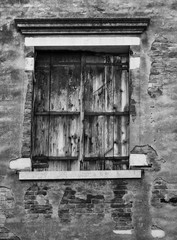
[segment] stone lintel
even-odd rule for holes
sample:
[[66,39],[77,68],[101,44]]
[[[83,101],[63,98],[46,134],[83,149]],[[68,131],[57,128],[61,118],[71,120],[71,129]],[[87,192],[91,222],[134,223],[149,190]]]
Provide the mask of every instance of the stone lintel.
[[[75,36],[35,36],[25,37],[25,46],[44,47],[48,49],[49,48],[57,49],[59,47],[77,47],[77,50],[82,49],[82,47],[86,47],[87,49],[91,47],[112,47],[125,46],[140,45],[140,37],[134,36],[122,36],[124,35],[118,36],[107,36],[103,35],[87,36],[82,35],[78,36],[77,35]],[[118,48],[117,51],[119,52]]]

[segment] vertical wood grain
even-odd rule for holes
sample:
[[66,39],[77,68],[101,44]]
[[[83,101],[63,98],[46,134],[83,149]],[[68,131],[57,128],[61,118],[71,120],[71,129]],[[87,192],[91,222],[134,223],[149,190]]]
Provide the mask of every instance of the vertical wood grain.
[[81,57],[81,64],[80,81],[80,94],[79,98],[80,110],[80,138],[79,155],[79,164],[83,162],[84,158],[84,90],[85,74],[85,57],[83,54]]
[[53,111],[79,111],[79,102],[80,82],[80,66],[78,65],[74,66],[71,62],[71,65],[66,65],[52,66],[51,69],[51,83],[50,104],[50,110]]
[[48,153],[48,148],[49,140],[48,142],[49,134],[49,117],[47,116],[35,116],[36,111],[37,112],[42,112],[49,111],[49,96],[50,74],[50,55],[45,53],[40,53],[42,54],[37,55],[35,70],[34,85],[34,93],[33,97],[34,105],[34,109],[33,130],[33,151],[32,155],[35,156],[48,156],[49,152]]
[[34,126],[35,130],[34,139],[34,147],[33,156],[45,156],[47,157],[49,153],[48,149],[49,143],[49,117],[47,116],[36,116],[34,120]]

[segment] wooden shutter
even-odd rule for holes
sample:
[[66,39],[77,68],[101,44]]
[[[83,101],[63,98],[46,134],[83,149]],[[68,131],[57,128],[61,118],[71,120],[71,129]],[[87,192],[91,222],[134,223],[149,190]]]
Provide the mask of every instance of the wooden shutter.
[[128,74],[128,57],[115,56],[108,54],[87,53],[75,52],[51,52],[53,51],[46,52],[38,51],[35,69],[34,96],[34,113],[33,136],[33,164],[34,168],[40,167],[50,170],[76,170],[81,169],[85,170],[112,169],[116,169],[125,168],[126,164],[120,164],[120,160],[128,160],[128,125],[129,117]]
[[128,135],[129,113],[128,75],[128,57],[123,57],[106,54],[100,54],[90,55],[86,54],[85,71],[84,94],[85,117],[84,126],[85,135],[84,133],[84,148],[85,164],[83,165],[83,169],[95,170],[114,169],[126,168],[126,164],[119,163],[123,155],[125,160],[128,155]]
[[34,97],[34,116],[35,120],[34,129],[34,141],[33,160],[38,163],[33,165],[41,167],[39,160],[46,161],[48,170],[71,170],[78,169],[79,140],[80,140],[79,118],[80,104],[79,106],[80,83],[80,76],[81,72],[80,67],[80,54],[72,54],[53,52],[47,52],[44,54],[38,51],[35,70],[36,81],[34,85],[35,92]]

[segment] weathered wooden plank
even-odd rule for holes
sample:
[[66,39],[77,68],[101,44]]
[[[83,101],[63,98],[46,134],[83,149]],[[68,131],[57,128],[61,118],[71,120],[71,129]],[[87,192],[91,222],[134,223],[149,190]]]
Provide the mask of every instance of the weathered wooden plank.
[[[113,60],[111,56],[107,55],[105,58],[105,63],[110,65],[105,67],[105,92],[104,109],[106,113],[108,112],[112,112],[113,114],[114,108],[114,86],[113,77],[114,72],[113,71],[112,60]],[[114,126],[113,119],[112,115],[107,115],[107,116],[105,119],[105,150],[104,154],[107,158],[108,156],[112,157],[114,153],[113,154],[114,138],[113,136],[114,132]],[[105,170],[109,170],[113,169],[113,162],[108,159],[105,163]]]
[[122,132],[121,117],[118,117],[114,116],[114,155],[115,157],[120,156],[121,156],[122,150]]
[[40,116],[45,116],[43,115],[50,116],[48,115],[53,116],[65,116],[70,115],[71,116],[76,115],[80,115],[80,112],[76,112],[74,111],[70,112],[66,111],[46,111],[44,112],[35,112],[35,115]]
[[[66,55],[62,53],[61,53],[56,55],[56,54],[52,55],[51,64],[51,85],[50,106],[50,110],[53,111],[79,111],[79,103],[78,98],[79,100],[80,84],[80,63],[79,65],[73,64],[75,60],[80,61],[80,55],[76,54],[76,57],[74,54],[70,53],[71,54],[66,53]],[[56,63],[60,62],[65,63],[65,60],[70,61],[70,65],[62,65],[56,66]]]
[[34,138],[33,142],[34,146],[33,151],[33,156],[48,156],[49,154],[49,117],[47,116],[36,116],[34,120]]
[[121,85],[121,78],[122,72],[119,68],[115,67],[114,68],[114,76],[113,80],[114,84],[114,111],[121,112],[122,110],[122,97],[121,90],[122,92]]
[[86,59],[86,65],[93,64],[97,64],[95,65],[100,64],[104,64],[105,62],[105,56],[104,54],[96,53],[91,53],[87,52],[85,53]]
[[[34,98],[33,96],[34,113],[37,112],[49,111],[49,101],[50,79],[50,54],[41,52],[36,56],[35,72],[34,81]],[[49,117],[47,116],[34,116],[33,119],[33,126],[32,153],[33,156],[48,156],[49,152],[48,144],[49,142]]]
[[72,171],[76,171],[79,170],[80,166],[79,159],[79,152],[80,144],[79,146],[80,140],[80,121],[79,116],[76,117],[72,116],[71,123],[70,131],[68,136],[70,140],[71,148],[70,147],[71,152],[70,156],[74,158],[75,157],[77,157],[78,158],[74,160],[76,161],[70,161],[70,168]]
[[93,108],[92,109],[93,99],[93,81],[91,73],[91,69],[87,67],[85,69],[86,73],[85,71],[84,86],[84,111],[91,112]]
[[123,161],[127,161],[129,158],[129,156],[120,156],[116,157],[112,156],[108,157],[102,156],[104,157],[98,156],[100,157],[85,157],[84,160],[89,161],[95,161],[99,159],[103,161],[110,160],[119,161],[119,162]]
[[[122,72],[121,79],[121,94],[122,94],[121,98],[122,108],[121,110],[123,111],[127,111],[129,108],[129,85],[128,72],[127,70],[123,70]],[[127,57],[122,57],[122,63],[128,62],[127,61]]]
[[88,111],[96,111],[96,112],[100,111],[104,111],[104,105],[102,104],[103,102],[105,89],[104,91],[104,68],[102,65],[101,67],[95,66],[86,66],[86,70],[85,89],[85,109]]
[[[114,142],[113,135],[113,116],[88,116],[90,117],[85,117],[85,126],[84,124],[85,130],[85,158],[89,157],[90,158],[95,157],[95,163],[90,163],[89,169],[93,168],[96,169],[105,169],[105,163],[102,163],[99,161],[105,157],[113,156],[113,140]],[[109,168],[110,169],[111,168],[107,166],[107,168]],[[107,160],[109,160],[108,157]]]
[[[104,111],[105,82],[105,77],[104,66],[103,64],[101,65],[96,64],[97,63],[104,63],[104,55],[100,56],[95,55],[95,56],[87,55],[89,56],[86,56],[85,81],[85,100],[84,98],[85,104],[85,110],[88,111],[92,111],[96,112],[100,111]],[[92,62],[96,65],[88,65],[87,62]]]
[[[48,115],[52,116],[55,115],[53,116],[57,115],[59,116],[72,115],[70,116],[75,115],[80,115],[80,112],[70,111],[72,112],[64,111],[46,111],[44,112],[35,112],[34,116],[35,115],[40,116]],[[87,116],[102,116],[100,115],[107,116],[125,116],[129,115],[129,111],[121,112],[90,112],[84,111],[84,115]]]
[[34,112],[38,112],[49,111],[49,98],[50,80],[50,69],[41,68],[40,71],[38,68],[35,73],[34,90]]
[[72,69],[70,66],[68,76],[68,111],[80,111],[79,107],[79,103],[80,85],[80,78],[81,78],[80,74],[81,70],[81,66],[80,65],[78,66],[75,65]]
[[[50,106],[50,113],[51,117],[50,124],[50,156],[68,157],[69,156],[78,156],[79,146],[79,138],[80,138],[78,130],[79,121],[77,116],[73,117],[74,112],[78,115],[80,108],[79,104],[80,84],[80,74],[81,70],[78,64],[74,65],[73,63],[80,61],[80,55],[78,54],[67,53],[65,54],[60,52],[60,54],[53,54],[51,62],[52,67],[51,72],[51,83]],[[78,161],[67,161],[66,163],[61,161],[53,161],[49,163],[49,170],[78,170]],[[62,110],[63,112],[63,117],[60,117]],[[65,61],[68,64],[64,65]],[[71,62],[70,66],[68,63]]]
[[59,64],[68,63],[73,64],[80,63],[80,56],[81,56],[80,52],[64,51],[58,51],[54,50],[56,51],[51,51],[52,58],[51,59],[51,65],[53,66]]
[[103,63],[96,62],[94,63],[87,63],[87,66],[103,66],[101,67],[105,66],[109,66],[113,67],[111,66],[119,67],[120,70],[128,70],[128,64],[124,63],[123,65],[122,63],[120,64],[108,63],[110,62],[106,63],[107,62]]
[[85,105],[84,98],[84,91],[85,75],[85,63],[86,59],[84,55],[82,55],[81,58],[81,65],[80,82],[80,93],[79,97],[80,111],[80,136],[79,153],[79,160],[78,164],[81,164],[79,163],[83,162],[84,156],[84,125],[84,103]]
[[[54,157],[76,157],[78,156],[79,138],[80,138],[79,133],[79,118],[78,116],[74,117],[64,116],[58,117],[60,116],[53,116],[50,118],[49,149],[49,156]],[[71,170],[71,168],[70,163],[66,162],[66,163],[62,161],[63,162],[56,161],[58,162],[52,162],[49,166],[50,170],[52,169],[52,165],[55,169],[58,168],[62,168],[59,170]]]
[[[112,65],[105,67],[105,105],[104,110],[107,112],[112,112],[114,109],[114,89],[113,74],[114,74]],[[112,64],[112,60],[113,60],[111,56],[107,55],[105,59],[106,63],[108,63]]]
[[[69,92],[70,86],[69,81],[72,81],[74,77],[73,76],[74,66],[62,66],[58,67],[52,67],[51,74],[51,84],[50,103],[50,110],[53,111],[66,111],[73,110],[77,111],[78,109],[78,101],[76,100],[76,102],[74,100],[72,104],[71,102],[72,96],[69,98]],[[76,89],[73,88],[73,99],[77,99],[78,99],[78,88],[77,90],[78,85],[78,83],[76,86]],[[69,79],[73,78],[72,79],[72,80]],[[70,94],[71,96],[72,94],[71,93]],[[76,82],[77,83],[77,79]],[[76,98],[75,96],[76,94]]]
[[122,147],[121,154],[122,156],[126,156],[128,153],[128,146],[129,130],[129,118],[124,116],[122,116],[121,119],[121,126],[122,134],[121,139]]
[[105,170],[111,170],[113,169],[113,165],[111,164],[113,164],[110,158],[114,156],[114,117],[112,116],[109,116],[105,117],[105,151],[104,155],[105,157],[109,157],[107,161],[105,163]]
[[44,160],[49,161],[47,160],[52,161],[65,161],[72,160],[76,160],[79,158],[77,156],[73,157],[74,156],[66,156],[62,157],[54,156],[36,156],[32,158],[34,159],[32,160],[38,160],[39,161]]
[[35,70],[37,69],[48,67],[46,68],[50,68],[50,57],[51,55],[49,51],[37,51],[35,57]]
[[49,109],[49,98],[50,80],[50,54],[43,52],[39,52],[36,57],[35,67],[34,86],[34,112],[39,111],[41,112],[50,110]]
[[[121,97],[122,105],[122,111],[129,111],[129,85],[128,72],[127,70],[123,70],[122,72],[121,81],[122,99]],[[127,155],[129,151],[129,143],[128,145],[129,137],[129,118],[125,116],[122,116],[121,119],[121,126],[122,132],[121,141],[122,145],[121,154],[123,156]],[[127,57],[122,57],[122,63],[128,62],[127,61]],[[125,169],[128,167],[126,165],[122,165],[122,168]]]
[[65,62],[53,63],[52,66],[54,67],[67,66],[67,65],[72,66],[78,66],[76,65],[80,66],[80,61],[76,62],[68,61],[69,62]]

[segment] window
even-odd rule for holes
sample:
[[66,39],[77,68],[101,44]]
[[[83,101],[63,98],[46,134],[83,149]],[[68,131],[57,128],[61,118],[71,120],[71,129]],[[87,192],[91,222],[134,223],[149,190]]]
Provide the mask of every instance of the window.
[[38,50],[36,52],[34,85],[33,108],[33,123],[32,131],[33,135],[32,142],[32,154],[33,170],[65,171],[78,170],[115,170],[128,168],[129,142],[129,79],[128,75],[129,69],[129,58],[128,54],[101,53],[88,51],[46,51]]
[[[12,169],[20,169],[19,180],[94,179],[141,178],[141,170],[130,169],[129,162],[129,143],[133,142],[129,138],[129,98],[131,99],[128,82],[129,78],[129,54],[135,48],[135,53],[130,58],[130,65],[138,63],[140,59],[136,52],[140,46],[141,36],[151,22],[149,18],[125,18],[70,18],[14,19],[18,32],[24,36],[26,77],[28,81],[25,104],[22,140],[21,157],[10,163]],[[35,64],[34,70],[34,57],[37,53]],[[132,120],[130,123],[132,128]]]

